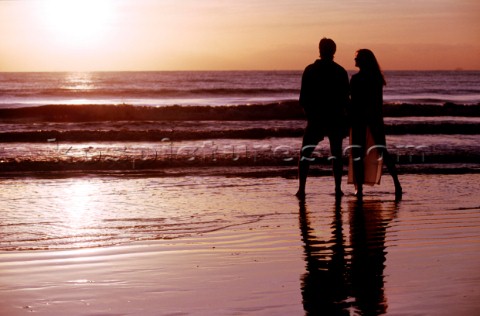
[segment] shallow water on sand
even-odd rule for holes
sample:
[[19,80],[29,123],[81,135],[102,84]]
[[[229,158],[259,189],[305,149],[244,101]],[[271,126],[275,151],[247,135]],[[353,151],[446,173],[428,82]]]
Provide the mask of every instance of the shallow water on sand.
[[[275,206],[259,209],[255,208],[257,185],[256,181],[240,179],[189,177],[165,178],[112,178],[80,177],[60,179],[28,179],[2,180],[3,199],[0,207],[3,211],[1,221],[3,236],[0,250],[20,250],[65,249],[107,246],[142,240],[171,239],[205,233],[260,221],[271,212],[275,212]],[[242,204],[238,203],[236,194],[243,194]],[[263,190],[268,190],[272,183],[263,183]]]
[[[480,255],[480,199],[478,195],[480,188],[478,175],[454,176],[403,176],[403,185],[406,192],[402,201],[397,204],[392,197],[393,187],[385,190],[378,187],[368,194],[363,203],[347,197],[346,201],[330,207],[330,216],[326,216],[324,207],[309,203],[300,206],[300,221],[308,270],[303,279],[305,292],[312,292],[314,296],[307,295],[308,307],[314,316],[326,310],[332,315],[341,315],[344,310],[354,311],[354,315],[472,315],[479,307]],[[389,187],[391,179],[384,179],[384,186]]]
[[[290,314],[369,315],[471,315],[480,308],[480,195],[480,174],[460,175],[403,175],[401,179],[405,194],[401,203],[394,202],[393,185],[386,174],[381,186],[367,187],[363,204],[356,201],[351,187],[345,187],[346,196],[338,203],[332,194],[333,182],[330,177],[309,178],[306,201],[300,203],[294,196],[296,180],[277,178],[180,177],[176,178],[138,177],[59,177],[1,179],[0,222],[1,247],[0,258],[0,296],[6,304],[3,308],[12,315],[35,311],[42,315],[61,315],[64,307],[74,314],[93,314],[108,310],[113,314],[127,314],[162,315],[181,310],[188,315],[245,313],[249,311],[264,315],[285,311]],[[184,256],[177,266],[159,266],[141,258],[174,258],[172,247]],[[193,262],[211,267],[201,275],[185,271],[181,282],[175,277],[177,270]],[[48,303],[52,288],[70,295],[63,302]],[[132,304],[113,306],[111,291]],[[197,296],[192,306],[192,293],[202,288],[202,284],[210,284],[201,299]],[[99,294],[78,305],[78,298],[90,290]],[[215,278],[215,271],[226,278]],[[85,277],[86,270],[96,276]],[[98,253],[87,252],[95,246]],[[151,280],[162,279],[162,285]]]

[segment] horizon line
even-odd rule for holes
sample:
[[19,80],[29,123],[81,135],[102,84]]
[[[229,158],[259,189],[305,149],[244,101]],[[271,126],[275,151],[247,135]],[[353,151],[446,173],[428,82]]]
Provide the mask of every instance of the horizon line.
[[[0,70],[0,73],[93,73],[98,72],[96,73],[119,72],[283,72],[294,71],[303,72],[304,69],[232,69],[228,70],[216,69],[206,69],[184,70],[186,69],[175,70],[169,69],[171,70],[32,70],[4,71]],[[480,71],[480,69],[468,69],[459,68],[455,69],[382,69],[383,72],[400,72],[404,71],[435,72],[448,71],[452,72],[461,71],[469,72],[470,71],[474,72],[476,71]],[[358,71],[358,69],[346,69],[346,71],[351,72]]]

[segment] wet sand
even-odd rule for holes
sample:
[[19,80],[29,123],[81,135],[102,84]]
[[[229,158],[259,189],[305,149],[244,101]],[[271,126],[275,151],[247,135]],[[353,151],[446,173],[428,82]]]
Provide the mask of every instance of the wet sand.
[[1,214],[0,291],[0,315],[173,315],[382,315],[474,315],[480,308],[480,174],[448,175],[401,175],[405,195],[401,202],[395,203],[392,180],[384,176],[381,186],[367,187],[363,203],[358,203],[351,187],[344,184],[345,197],[335,202],[332,177],[309,177],[306,200],[300,203],[294,196],[297,180],[277,177],[258,178],[209,176],[168,178],[146,176],[117,176],[49,177],[0,179],[2,197],[0,203]]

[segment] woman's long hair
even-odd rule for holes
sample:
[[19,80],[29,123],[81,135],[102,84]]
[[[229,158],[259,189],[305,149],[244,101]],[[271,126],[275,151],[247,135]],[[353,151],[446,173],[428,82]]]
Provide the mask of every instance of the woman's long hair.
[[383,85],[387,85],[385,79],[378,62],[375,56],[371,50],[367,49],[361,49],[357,51],[356,60],[359,70],[368,74],[374,78],[379,80]]

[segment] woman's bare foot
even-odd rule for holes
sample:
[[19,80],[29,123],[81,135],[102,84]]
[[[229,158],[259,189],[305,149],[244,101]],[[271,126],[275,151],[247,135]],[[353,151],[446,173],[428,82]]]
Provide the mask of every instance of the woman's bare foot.
[[396,201],[400,201],[401,200],[403,195],[403,190],[399,183],[398,185],[395,185],[395,199]]

